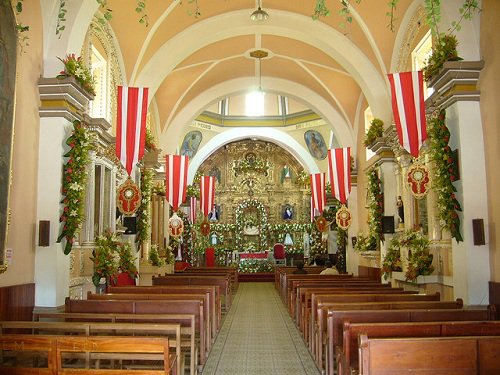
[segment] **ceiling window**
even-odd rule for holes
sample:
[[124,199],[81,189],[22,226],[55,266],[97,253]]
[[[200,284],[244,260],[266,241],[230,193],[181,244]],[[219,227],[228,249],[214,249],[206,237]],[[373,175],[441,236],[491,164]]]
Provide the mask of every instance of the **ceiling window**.
[[[431,33],[432,32],[428,31],[418,44],[412,53],[412,70],[417,71],[422,70],[430,56],[432,52],[432,40]],[[424,80],[424,98],[428,97],[432,94],[433,90],[432,88],[428,88],[426,83]]]
[[110,122],[111,120],[110,113],[110,109],[108,105],[109,101],[108,64],[106,60],[95,47],[92,47],[92,55],[91,59],[92,73],[93,78],[94,78],[96,95],[93,101],[91,101],[90,113],[93,118],[104,118]]
[[265,93],[261,91],[256,91],[250,93],[246,95],[245,102],[245,112],[246,116],[254,117],[259,116],[263,116],[265,112],[264,111],[264,99]]

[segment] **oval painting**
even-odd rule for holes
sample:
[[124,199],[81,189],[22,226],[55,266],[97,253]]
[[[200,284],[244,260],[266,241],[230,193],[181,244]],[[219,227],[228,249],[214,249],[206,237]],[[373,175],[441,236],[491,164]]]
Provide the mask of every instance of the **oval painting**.
[[199,131],[190,131],[185,135],[181,148],[180,153],[181,151],[181,155],[185,155],[189,157],[189,159],[192,159],[196,153],[201,142],[202,138],[202,133]]
[[307,130],[304,134],[305,141],[307,145],[309,151],[312,156],[317,159],[322,160],[326,158],[327,154],[327,148],[323,137],[318,131],[314,130]]

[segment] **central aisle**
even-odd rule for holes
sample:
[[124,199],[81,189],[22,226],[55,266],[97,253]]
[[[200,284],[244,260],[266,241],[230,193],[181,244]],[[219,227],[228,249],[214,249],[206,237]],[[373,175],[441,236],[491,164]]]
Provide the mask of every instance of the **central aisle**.
[[224,321],[222,328],[211,351],[210,355],[202,373],[204,375],[241,375],[245,374],[272,375],[320,375],[300,335],[278,295],[272,283],[259,283],[240,283],[232,306]]

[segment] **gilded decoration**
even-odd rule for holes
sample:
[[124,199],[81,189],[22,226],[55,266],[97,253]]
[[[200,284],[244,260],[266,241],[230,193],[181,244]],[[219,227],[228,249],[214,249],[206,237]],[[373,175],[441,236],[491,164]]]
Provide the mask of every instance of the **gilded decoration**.
[[[270,249],[274,243],[278,241],[276,234],[270,227],[280,224],[301,224],[311,222],[307,216],[310,209],[310,191],[302,182],[299,177],[307,173],[296,159],[286,150],[272,143],[258,140],[247,139],[228,144],[209,157],[200,167],[198,172],[203,175],[213,175],[217,177],[215,201],[220,210],[219,226],[235,225],[234,238],[225,238],[225,246],[242,249],[254,249],[254,251],[265,251]],[[290,218],[285,219],[284,212],[285,207],[290,209],[293,214]]]

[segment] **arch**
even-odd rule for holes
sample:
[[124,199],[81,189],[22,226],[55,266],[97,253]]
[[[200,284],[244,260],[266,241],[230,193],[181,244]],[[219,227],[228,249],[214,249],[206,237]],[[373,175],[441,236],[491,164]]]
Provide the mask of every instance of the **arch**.
[[[268,229],[268,220],[265,206],[259,201],[253,198],[247,198],[238,204],[235,210],[235,215],[236,227],[235,231],[236,235],[236,248],[242,248],[242,243],[241,232],[243,231],[243,227],[242,218],[243,210],[247,208],[256,208],[260,216],[260,221],[259,226],[260,230],[259,233]],[[264,249],[267,250],[267,235],[259,235],[260,250]]]
[[[171,71],[181,62],[201,47],[237,35],[247,35],[256,31],[260,34],[267,34],[295,39],[313,46],[321,50],[330,56],[346,69],[360,86],[376,116],[384,120],[389,120],[391,115],[389,93],[385,78],[355,44],[338,31],[321,22],[315,22],[309,17],[279,10],[273,10],[273,23],[265,25],[252,23],[246,10],[239,10],[201,21],[192,26],[165,43],[151,59],[146,63],[142,72],[138,75],[136,84],[149,87],[153,96],[160,84]],[[162,71],[157,71],[160,66]]]
[[224,145],[237,140],[256,137],[260,139],[267,140],[277,144],[292,154],[309,173],[319,173],[319,169],[314,160],[307,150],[298,143],[295,139],[285,132],[272,128],[235,128],[219,134],[211,139],[200,149],[189,163],[188,178],[188,184],[192,183],[195,173],[203,162],[205,160],[218,149]]

